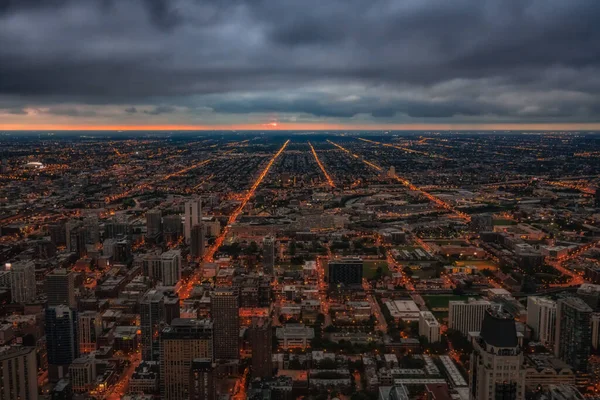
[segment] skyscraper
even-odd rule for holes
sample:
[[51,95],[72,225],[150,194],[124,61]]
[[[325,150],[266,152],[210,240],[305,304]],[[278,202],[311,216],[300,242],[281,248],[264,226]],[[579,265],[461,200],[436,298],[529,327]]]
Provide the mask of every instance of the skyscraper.
[[100,313],[93,311],[84,311],[78,314],[78,325],[79,345],[80,353],[86,354],[96,350],[98,339],[101,334],[102,327]]
[[67,306],[62,305],[47,308],[45,314],[46,343],[49,368],[49,381],[56,382],[67,374],[69,366],[73,360],[79,357],[78,329],[77,312],[68,308]]
[[249,332],[250,345],[252,350],[252,377],[257,378],[267,378],[272,376],[272,328],[270,319],[266,318],[254,318],[250,327]]
[[75,288],[74,284],[75,273],[62,268],[54,270],[45,277],[45,290],[48,302],[48,306],[52,306],[65,305],[73,309],[77,308],[77,303],[75,297]]
[[263,240],[263,271],[267,274],[273,274],[273,271],[275,263],[275,238],[271,236],[266,236]]
[[198,358],[193,360],[190,372],[189,395],[189,400],[215,400],[214,368],[211,358]]
[[175,241],[182,236],[183,232],[182,227],[182,220],[180,215],[168,215],[163,218],[163,231],[164,241],[168,242],[169,241]]
[[11,276],[11,291],[12,301],[15,303],[27,303],[36,299],[36,294],[35,265],[33,261],[20,261],[11,264],[10,270]]
[[450,301],[449,304],[448,327],[461,332],[465,337],[470,332],[480,331],[486,310],[493,304],[486,300],[477,300],[473,298],[470,298],[466,301]]
[[161,271],[162,269],[161,280],[162,284],[166,286],[172,286],[176,285],[181,278],[181,250],[170,250],[161,254]]
[[164,295],[160,292],[156,290],[151,290],[145,293],[140,303],[140,322],[142,359],[145,361],[158,361],[159,357],[159,335],[162,323],[164,319]]
[[147,226],[146,235],[147,238],[153,240],[158,240],[162,233],[162,212],[157,209],[153,210],[149,210],[146,214],[146,228]]
[[239,335],[240,331],[239,312],[239,303],[238,296],[233,289],[222,288],[218,288],[212,293],[211,304],[211,313],[213,318],[215,335],[218,339],[215,343],[215,359],[231,360],[239,358]]
[[192,227],[190,249],[190,255],[195,258],[200,258],[203,256],[205,247],[205,227],[203,223],[199,223]]
[[213,360],[213,324],[208,320],[202,320],[177,318],[172,321],[171,325],[164,328],[160,334],[160,370],[161,398],[171,400],[188,400],[190,393],[190,377],[193,361],[199,358]]
[[198,198],[189,201],[185,203],[184,233],[186,242],[190,242],[191,238],[192,227],[200,223],[202,217],[201,204],[201,200]]
[[525,400],[525,372],[523,368],[523,358],[517,334],[514,318],[500,308],[489,307],[485,312],[483,320],[479,334],[473,338],[473,345],[474,349],[471,356],[469,379],[471,400]]
[[0,399],[17,399],[38,400],[37,374],[36,347],[15,346],[13,347],[5,346],[0,348]]
[[587,372],[588,360],[591,349],[591,316],[593,311],[589,305],[579,298],[573,297],[568,297],[557,301],[555,344],[554,350],[555,355],[564,361],[576,370],[582,372]]
[[555,342],[556,318],[556,302],[548,298],[541,297],[529,296],[527,300],[527,323],[532,329],[534,335],[534,339],[539,341],[547,346],[554,346]]
[[328,265],[329,273],[329,284],[330,288],[341,287],[359,287],[362,285],[363,269],[363,260],[358,258],[345,258],[345,259],[330,261]]

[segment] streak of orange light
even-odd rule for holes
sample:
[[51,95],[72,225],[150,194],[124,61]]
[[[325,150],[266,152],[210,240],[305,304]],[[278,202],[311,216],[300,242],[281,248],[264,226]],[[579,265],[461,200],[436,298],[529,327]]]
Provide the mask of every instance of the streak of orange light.
[[382,146],[389,147],[401,150],[410,153],[419,154],[434,158],[438,158],[446,160],[448,160],[448,158],[433,153],[429,153],[417,150],[411,149],[406,147],[385,143],[379,142],[367,139],[362,138],[358,138],[359,140],[370,143],[375,144]]
[[314,148],[310,142],[308,142],[309,145],[311,149],[313,156],[314,156],[317,163],[320,168],[325,176],[327,181],[329,185],[334,189],[335,185],[332,179],[326,170],[324,166],[318,157],[318,156]]

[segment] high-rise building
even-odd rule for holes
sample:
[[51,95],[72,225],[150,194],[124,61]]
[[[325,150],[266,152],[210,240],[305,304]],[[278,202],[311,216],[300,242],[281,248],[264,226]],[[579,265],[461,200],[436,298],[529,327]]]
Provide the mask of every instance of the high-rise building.
[[435,343],[440,341],[440,325],[434,315],[429,311],[421,311],[419,319],[419,335],[426,337],[429,343]]
[[17,399],[38,400],[37,374],[36,347],[7,346],[0,347],[0,399],[5,400]]
[[239,309],[239,303],[238,296],[233,289],[223,288],[218,288],[212,293],[211,302],[211,312],[214,323],[215,336],[217,339],[215,343],[215,358],[225,360],[239,359],[239,336],[240,332]]
[[581,298],[585,302],[591,307],[594,312],[600,311],[600,285],[598,284],[583,283],[577,290],[577,297]]
[[157,209],[153,210],[149,210],[146,214],[146,237],[153,240],[157,240],[161,236],[162,232],[162,212]]
[[201,200],[198,198],[189,201],[185,203],[184,235],[185,235],[186,242],[190,242],[191,238],[192,227],[195,225],[200,224],[202,216],[201,204]]
[[263,271],[267,274],[273,275],[273,273],[275,262],[275,238],[271,236],[268,236],[263,239]]
[[85,354],[95,351],[97,349],[98,341],[102,331],[102,325],[100,313],[93,311],[83,311],[78,314],[78,325],[79,345],[80,353]]
[[359,258],[345,258],[343,259],[330,261],[328,265],[329,275],[329,286],[331,289],[348,287],[346,288],[359,287],[362,285],[363,269],[363,260]]
[[142,265],[143,275],[146,276],[155,281],[160,281],[162,276],[161,259],[161,253],[160,249],[150,253],[145,254],[142,259]]
[[554,349],[555,355],[571,366],[576,370],[582,372],[587,372],[588,360],[591,349],[591,321],[592,311],[591,307],[579,298],[573,297],[566,297],[568,298],[559,299],[557,303],[555,345]]
[[70,220],[65,223],[65,234],[66,250],[70,252],[77,252],[77,239],[76,230],[81,226],[81,222],[77,220]]
[[140,322],[142,359],[145,361],[158,361],[159,357],[159,337],[161,325],[164,321],[164,295],[159,291],[153,289],[144,294],[140,302]]
[[73,309],[77,308],[77,304],[75,296],[75,273],[62,268],[54,270],[45,277],[45,290],[47,298],[48,306],[52,306],[65,305]]
[[486,300],[477,300],[473,298],[470,298],[466,301],[450,301],[449,303],[448,328],[459,331],[466,336],[471,332],[475,332],[480,331],[483,320],[487,309],[493,304]]
[[600,313],[594,313],[591,317],[591,345],[593,350],[600,350]]
[[199,358],[213,360],[213,324],[208,320],[187,319],[177,318],[172,321],[171,325],[164,328],[160,334],[160,368],[161,398],[171,400],[188,400],[190,393],[190,377],[193,361]]
[[523,365],[523,356],[517,334],[515,321],[511,315],[500,308],[491,307],[485,310],[480,332],[473,337],[473,350],[471,357],[469,379],[471,400],[525,400],[525,373]]
[[51,242],[57,246],[66,245],[66,233],[65,226],[61,224],[53,224],[48,226],[48,231],[50,238]]
[[272,376],[272,333],[273,335],[270,319],[266,318],[254,318],[249,329],[249,334],[250,346],[252,350],[252,377],[257,378],[268,378]]
[[47,308],[45,314],[46,343],[47,349],[47,356],[49,367],[49,381],[56,382],[67,374],[68,368],[72,361],[79,356],[78,327],[77,312],[63,305]]
[[203,223],[193,225],[191,233],[190,255],[195,258],[200,258],[204,255],[205,245],[205,228]]
[[33,261],[22,261],[10,264],[11,282],[11,291],[12,301],[15,303],[27,303],[36,299],[36,294],[35,265]]
[[80,257],[84,257],[87,255],[88,229],[79,222],[68,231],[67,240],[67,250],[71,252],[75,253]]
[[532,329],[534,339],[539,341],[546,346],[554,346],[556,325],[556,302],[548,298],[531,296],[527,300],[527,323]]
[[215,400],[214,367],[212,360],[209,358],[198,358],[193,360],[190,372],[189,395],[189,400]]
[[161,264],[162,274],[160,279],[163,285],[168,286],[172,286],[176,285],[181,278],[181,250],[170,250],[161,254]]

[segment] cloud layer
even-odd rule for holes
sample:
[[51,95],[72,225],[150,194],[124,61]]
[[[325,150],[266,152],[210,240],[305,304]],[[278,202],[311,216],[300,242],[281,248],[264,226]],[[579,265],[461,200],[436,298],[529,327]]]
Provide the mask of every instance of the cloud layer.
[[88,0],[0,0],[0,119],[12,124],[45,121],[68,124],[83,120],[88,124],[218,124],[254,122],[269,120],[345,123],[389,123],[440,122],[475,123],[600,122],[600,3],[596,0],[369,0]]

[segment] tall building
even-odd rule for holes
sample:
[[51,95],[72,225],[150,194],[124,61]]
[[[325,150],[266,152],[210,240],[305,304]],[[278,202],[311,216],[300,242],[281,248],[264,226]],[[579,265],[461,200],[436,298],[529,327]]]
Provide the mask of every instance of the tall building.
[[270,319],[266,318],[254,318],[249,329],[249,334],[250,346],[252,350],[252,378],[268,378],[272,376],[272,328]]
[[467,336],[469,332],[475,332],[480,331],[486,311],[492,304],[492,303],[486,300],[477,300],[473,298],[470,298],[466,301],[449,301],[448,328],[460,331],[463,335]]
[[329,275],[329,285],[330,289],[348,287],[358,287],[362,285],[363,269],[363,260],[359,258],[343,258],[345,259],[330,261],[328,265]]
[[66,233],[65,226],[61,224],[53,224],[48,226],[48,231],[50,238],[51,242],[58,246],[66,244]]
[[499,308],[490,307],[485,312],[480,332],[473,337],[473,351],[471,355],[469,378],[471,400],[525,400],[525,371],[523,365],[523,356],[517,335],[515,320],[511,315]]
[[145,361],[158,361],[160,352],[159,345],[159,335],[164,318],[164,295],[160,292],[153,289],[144,294],[140,302],[140,322],[142,359]]
[[429,343],[435,343],[440,341],[440,325],[434,315],[429,311],[420,311],[419,324],[419,335],[427,337]]
[[37,374],[36,347],[6,346],[0,347],[0,400],[7,400],[17,399],[30,400],[38,400]]
[[22,261],[10,264],[11,282],[11,291],[12,301],[15,303],[27,303],[36,299],[36,294],[35,265],[33,261]]
[[163,218],[163,239],[167,242],[172,241],[176,241],[183,235],[182,222],[182,217],[179,215],[168,215]]
[[212,293],[211,304],[211,312],[214,323],[215,338],[219,339],[215,342],[215,359],[231,360],[239,358],[239,336],[240,332],[239,309],[239,300],[235,290],[226,288],[218,288]]
[[214,382],[214,366],[210,358],[198,358],[193,360],[190,372],[189,395],[189,400],[215,400],[216,390]]
[[157,209],[153,210],[149,210],[146,214],[146,237],[153,240],[157,240],[161,236],[162,232],[162,212]]
[[592,349],[596,351],[600,349],[600,313],[594,313],[591,317],[591,343]]
[[77,304],[75,296],[75,273],[62,268],[54,270],[45,277],[45,290],[47,298],[48,306],[52,306],[65,305],[73,309],[77,308]]
[[529,296],[527,300],[527,324],[532,328],[534,339],[539,341],[546,346],[554,346],[556,325],[556,302],[548,298]]
[[208,320],[186,319],[178,318],[172,321],[171,325],[164,328],[160,335],[160,370],[161,398],[171,400],[188,400],[190,393],[190,377],[193,361],[199,358],[213,360],[213,324]]
[[203,223],[193,225],[191,233],[190,255],[195,258],[200,258],[204,255],[205,245],[205,227]]
[[181,278],[181,250],[170,250],[161,254],[161,264],[162,274],[160,279],[163,285],[168,286],[172,286],[176,285]]
[[583,283],[577,290],[577,297],[581,298],[585,302],[591,307],[593,311],[600,311],[600,285],[598,284]]
[[68,244],[67,250],[71,252],[75,253],[80,257],[84,257],[87,255],[88,229],[84,226],[77,222],[77,225],[73,227],[68,231],[67,240]]
[[555,344],[554,350],[554,354],[576,370],[582,372],[587,372],[588,360],[591,349],[591,321],[592,311],[591,307],[579,298],[573,297],[563,298],[557,301]]
[[267,274],[273,275],[273,273],[275,262],[275,238],[271,236],[268,236],[263,239],[263,271]]
[[191,200],[185,203],[184,224],[184,234],[187,243],[191,240],[191,236],[192,228],[195,225],[200,224],[202,216],[201,204],[201,200],[199,198]]
[[45,314],[46,343],[47,349],[47,356],[49,367],[49,381],[56,382],[67,374],[69,365],[79,356],[78,331],[78,327],[77,312],[68,308],[67,306],[62,305],[47,308]]
[[98,339],[102,332],[102,325],[100,313],[93,311],[84,311],[79,313],[78,314],[78,325],[79,345],[80,353],[85,354],[95,351],[98,345]]

